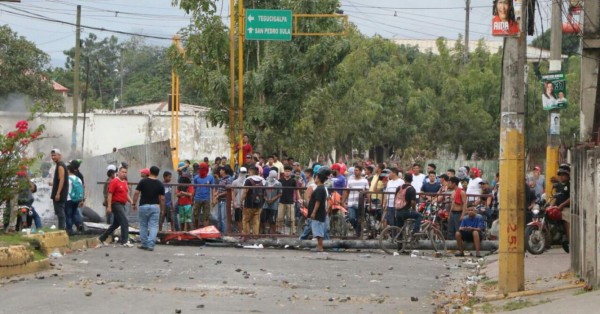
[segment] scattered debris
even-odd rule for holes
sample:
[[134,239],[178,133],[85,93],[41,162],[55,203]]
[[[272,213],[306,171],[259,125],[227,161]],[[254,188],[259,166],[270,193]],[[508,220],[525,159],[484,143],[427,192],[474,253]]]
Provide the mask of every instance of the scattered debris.
[[92,292],[90,291],[86,291],[85,293],[85,297],[86,296],[88,297],[92,295]]
[[416,297],[412,296],[411,299],[412,302],[417,302],[419,300],[418,297]]

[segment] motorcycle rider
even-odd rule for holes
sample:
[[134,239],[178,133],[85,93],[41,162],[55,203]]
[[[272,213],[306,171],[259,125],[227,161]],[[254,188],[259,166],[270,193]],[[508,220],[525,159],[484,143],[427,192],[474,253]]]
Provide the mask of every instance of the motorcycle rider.
[[565,228],[567,239],[563,244],[563,248],[568,252],[568,247],[570,239],[570,223],[571,219],[570,206],[571,201],[570,198],[570,166],[564,164],[559,166],[558,173],[557,173],[560,184],[556,189],[556,191],[554,203],[562,213],[562,218],[565,223]]

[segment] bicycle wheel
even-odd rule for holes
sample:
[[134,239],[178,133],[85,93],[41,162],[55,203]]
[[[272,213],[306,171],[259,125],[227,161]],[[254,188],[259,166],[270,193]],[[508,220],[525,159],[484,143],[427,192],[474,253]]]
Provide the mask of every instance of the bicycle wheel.
[[402,244],[400,239],[401,237],[401,228],[394,226],[388,226],[383,230],[379,236],[379,243],[382,250],[388,254],[392,254],[396,251],[402,250],[401,249]]
[[331,235],[336,237],[345,236],[347,235],[347,224],[344,217],[343,216],[336,213],[337,214],[335,214],[331,216],[330,226]]
[[418,238],[412,235],[413,227],[413,223],[407,221],[401,229],[400,234],[398,241],[399,242],[401,247],[400,247],[399,251],[408,252],[406,251],[411,251],[415,248],[417,239]]
[[444,236],[441,231],[441,230],[436,228],[432,228],[428,231],[427,235],[431,242],[433,248],[435,252],[439,252],[443,254],[446,254],[447,248]]

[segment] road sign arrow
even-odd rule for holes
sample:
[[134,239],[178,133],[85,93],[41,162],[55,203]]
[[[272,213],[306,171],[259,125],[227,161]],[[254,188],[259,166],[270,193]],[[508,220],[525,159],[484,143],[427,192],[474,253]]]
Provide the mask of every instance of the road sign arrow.
[[252,34],[254,29],[253,28],[249,28],[248,31],[251,35]]
[[251,15],[248,16],[248,21],[251,22],[253,22],[255,18]]

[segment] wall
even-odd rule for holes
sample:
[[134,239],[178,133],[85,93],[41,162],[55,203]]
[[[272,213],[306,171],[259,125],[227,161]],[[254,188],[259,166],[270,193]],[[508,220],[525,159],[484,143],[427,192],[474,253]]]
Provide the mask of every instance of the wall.
[[571,169],[571,211],[572,215],[571,224],[571,269],[589,284],[597,288],[600,284],[600,274],[598,270],[600,266],[600,156],[600,147],[581,147],[573,150],[572,159],[573,163]]
[[[160,176],[161,180],[164,171],[168,170],[173,173],[171,156],[170,151],[170,145],[168,141],[163,141],[156,143],[129,147],[121,149],[116,152],[84,159],[80,169],[84,176],[86,188],[85,194],[86,198],[86,205],[92,209],[102,217],[105,217],[105,210],[102,204],[104,200],[103,191],[103,184],[106,180],[107,165],[120,163],[123,161],[127,162],[129,166],[128,179],[129,183],[137,183],[140,179],[140,169],[155,165],[161,169]],[[51,187],[48,185],[49,179],[43,179],[39,178],[34,180],[38,187],[38,192],[34,194],[35,199],[34,206],[43,219],[45,224],[55,223],[55,216],[51,199],[50,198]],[[131,195],[133,195],[134,186],[130,186]]]
[[[36,142],[32,147],[32,153],[40,152],[46,154],[53,148],[60,148],[67,159],[74,155],[85,157],[102,155],[112,152],[113,148],[119,149],[131,146],[154,143],[170,139],[171,123],[171,116],[169,112],[138,111],[126,110],[114,112],[110,111],[99,110],[86,114],[85,136],[83,132],[83,114],[78,114],[77,135],[77,153],[72,155],[70,151],[72,130],[72,114],[64,113],[51,113],[37,116],[32,122],[33,127],[43,123],[46,127],[44,140]],[[207,125],[205,111],[180,112],[179,125],[180,150],[179,159],[199,160],[206,156],[212,160],[216,157],[230,154],[227,132],[225,127],[215,127]],[[27,113],[0,112],[0,133],[12,129],[17,121],[27,117]],[[82,153],[82,139],[84,144]]]

